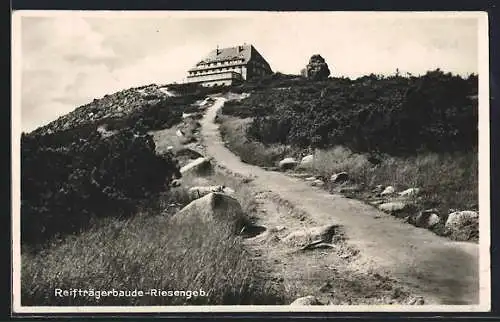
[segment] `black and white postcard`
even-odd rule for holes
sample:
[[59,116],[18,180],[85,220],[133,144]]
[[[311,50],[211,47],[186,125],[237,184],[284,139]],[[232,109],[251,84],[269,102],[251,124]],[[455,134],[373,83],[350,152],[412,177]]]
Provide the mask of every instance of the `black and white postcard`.
[[332,12],[194,11],[14,11],[12,34],[12,158],[13,309],[15,313],[136,312],[336,312],[340,311],[479,312],[490,311],[490,213],[488,17],[486,12]]

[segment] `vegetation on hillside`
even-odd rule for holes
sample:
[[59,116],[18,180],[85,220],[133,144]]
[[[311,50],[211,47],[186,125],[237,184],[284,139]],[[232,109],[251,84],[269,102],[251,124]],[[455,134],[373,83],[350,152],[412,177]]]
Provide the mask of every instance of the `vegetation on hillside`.
[[170,156],[160,157],[155,154],[155,144],[149,135],[139,136],[128,128],[108,137],[102,137],[94,126],[87,126],[55,134],[42,136],[32,135],[23,135],[21,145],[21,239],[24,244],[42,244],[51,238],[77,232],[88,225],[95,218],[105,216],[121,216],[133,213],[140,200],[150,198],[167,187],[171,179],[179,175],[178,166]]
[[270,78],[262,80],[260,86],[268,86],[264,89],[256,90],[250,98],[241,101],[230,102],[223,107],[223,114],[241,117],[255,117],[247,132],[249,138],[267,144],[277,143],[296,146],[303,148],[325,148],[342,145],[356,152],[385,153],[392,155],[403,155],[414,154],[425,151],[440,152],[466,151],[477,146],[477,101],[469,97],[477,93],[477,75],[472,75],[466,79],[436,70],[419,77],[404,77],[400,76],[382,77],[372,75],[352,80],[343,78],[317,82],[298,79],[283,78],[278,80]]
[[28,134],[23,133],[21,140],[21,219],[23,245],[35,245],[39,247],[50,240],[81,231],[96,218],[104,216],[126,216],[133,214],[138,205],[148,199],[154,199],[155,194],[166,189],[173,178],[180,175],[177,163],[169,155],[157,156],[153,139],[147,132],[171,127],[181,122],[183,112],[190,109],[195,101],[204,97],[202,93],[190,93],[179,96],[168,96],[155,84],[126,90],[109,95],[77,108],[68,114]]
[[[190,118],[183,121],[183,113],[200,112],[194,101],[204,98],[205,92],[188,92],[184,95],[172,97],[158,96],[157,87],[149,85],[137,89],[121,91],[86,105],[31,133],[21,135],[21,299],[23,305],[208,305],[235,304],[284,304],[283,291],[275,283],[265,278],[262,265],[242,248],[242,237],[234,234],[230,221],[205,222],[192,218],[181,221],[171,220],[171,216],[191,201],[187,188],[195,183],[195,178],[182,176],[183,187],[170,188],[172,179],[180,176],[178,160],[169,153],[159,152],[152,136],[158,130],[165,130],[177,139],[175,125],[181,124],[190,140],[197,122]],[[81,289],[97,291],[112,290],[180,290],[187,296],[93,296],[61,297],[55,296],[55,289],[72,289],[76,286]],[[238,180],[216,176],[201,178],[213,184],[225,184],[235,189],[246,218],[250,219],[255,206],[253,197]],[[134,93],[138,90],[145,91],[145,95],[140,98]],[[205,292],[206,297],[193,292]],[[199,91],[199,85],[190,90]],[[132,109],[127,103],[133,100]]]
[[[178,187],[160,195],[154,207],[137,213],[128,219],[102,218],[93,226],[80,234],[67,237],[63,242],[37,253],[24,252],[22,256],[22,305],[199,305],[284,304],[283,291],[280,286],[266,279],[261,263],[244,249],[241,237],[235,235],[229,221],[207,221],[195,216],[180,221],[172,220],[170,216],[190,201],[185,187]],[[54,295],[54,289],[73,289],[75,285],[84,290],[148,290],[153,289],[185,291],[187,296],[152,296],[134,297],[98,296],[58,297]],[[223,184],[234,188],[246,219],[250,220],[255,207],[255,201],[244,183],[236,179],[216,174],[202,179],[214,184]],[[188,186],[195,184],[196,177],[185,176],[182,181]],[[200,291],[204,291],[206,296],[200,296]],[[228,218],[237,215],[228,213]]]
[[[349,174],[350,180],[356,187],[350,194],[361,199],[369,197],[376,186],[393,186],[399,191],[413,187],[421,187],[421,193],[416,203],[417,210],[435,209],[442,219],[441,224],[433,229],[438,233],[442,233],[443,225],[449,213],[455,210],[478,210],[478,135],[477,74],[464,78],[437,70],[420,77],[403,77],[398,75],[387,77],[372,75],[353,80],[345,78],[332,78],[326,81],[312,81],[292,75],[276,75],[242,85],[238,90],[253,93],[242,101],[230,101],[225,104],[218,119],[221,133],[228,147],[239,156],[243,161],[265,167],[277,167],[277,162],[286,157],[294,157],[298,159],[308,154],[314,154],[314,163],[307,169],[327,182],[332,174],[345,171]],[[477,230],[472,229],[468,240],[478,240]],[[337,187],[327,184],[325,188],[333,191]]]

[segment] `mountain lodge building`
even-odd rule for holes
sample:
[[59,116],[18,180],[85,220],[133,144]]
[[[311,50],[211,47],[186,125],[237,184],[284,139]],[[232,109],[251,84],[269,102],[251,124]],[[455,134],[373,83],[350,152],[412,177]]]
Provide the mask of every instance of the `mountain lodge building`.
[[257,50],[251,45],[239,45],[239,46],[224,48],[218,48],[209,53],[206,57],[196,64],[196,66],[188,70],[187,83],[199,83],[204,86],[220,86],[237,84],[249,79],[269,75],[273,73],[269,64]]

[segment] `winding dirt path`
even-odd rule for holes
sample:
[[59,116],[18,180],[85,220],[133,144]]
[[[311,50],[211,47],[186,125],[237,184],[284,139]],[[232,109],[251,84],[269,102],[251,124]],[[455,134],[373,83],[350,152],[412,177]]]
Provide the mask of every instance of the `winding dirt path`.
[[360,251],[355,260],[356,266],[365,271],[374,271],[389,275],[416,294],[422,295],[425,299],[425,304],[447,304],[468,305],[479,304],[479,248],[476,243],[454,242],[434,234],[428,230],[416,228],[359,201],[332,194],[318,188],[312,187],[300,180],[278,172],[267,171],[259,167],[243,163],[240,159],[225,147],[214,120],[217,112],[227,99],[218,96],[215,103],[208,110],[202,121],[202,134],[207,154],[215,159],[217,163],[232,172],[244,176],[253,177],[252,184],[264,191],[271,191],[306,214],[307,219],[303,224],[315,226],[333,224],[341,225],[346,236],[348,245]]

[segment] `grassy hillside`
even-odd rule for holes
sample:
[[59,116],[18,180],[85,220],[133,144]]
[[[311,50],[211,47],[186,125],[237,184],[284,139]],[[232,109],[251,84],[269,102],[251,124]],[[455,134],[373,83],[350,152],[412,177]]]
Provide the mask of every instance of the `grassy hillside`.
[[[352,190],[355,196],[363,198],[379,185],[385,186],[392,185],[398,191],[417,186],[423,191],[416,202],[417,210],[436,209],[445,222],[448,214],[454,210],[478,210],[478,163],[477,156],[478,132],[477,75],[463,78],[436,70],[419,77],[382,77],[371,75],[354,80],[338,78],[315,82],[289,75],[276,75],[256,82],[243,85],[239,90],[251,92],[250,97],[240,101],[230,101],[225,104],[218,119],[222,136],[231,150],[240,156],[243,161],[265,167],[275,167],[278,161],[286,157],[300,158],[308,154],[315,154],[315,161],[307,170],[326,180],[334,173],[346,171],[356,188]],[[477,240],[477,231],[465,239]],[[325,188],[332,190],[334,186],[326,184]],[[444,227],[440,226],[435,228],[439,233]]]
[[[174,191],[162,193],[156,200],[155,206],[142,209],[128,219],[102,218],[91,227],[81,233],[68,237],[63,241],[36,253],[24,252],[22,256],[22,305],[214,305],[263,304],[285,304],[284,290],[267,279],[261,262],[245,250],[240,236],[235,235],[228,221],[207,221],[195,216],[188,220],[176,221],[169,217],[177,211],[168,207],[173,204],[180,208],[187,203],[186,188],[175,188]],[[75,287],[87,290],[143,290],[158,289],[191,292],[183,296],[162,296],[124,297],[109,296],[93,297],[55,297],[54,288],[71,289]],[[244,184],[235,179],[216,174],[202,179],[212,184],[223,184],[234,188],[245,215],[249,220],[255,207],[254,200]],[[187,177],[182,180],[188,185],[197,178]],[[205,291],[205,296],[193,292]],[[228,218],[236,214],[227,214]]]

